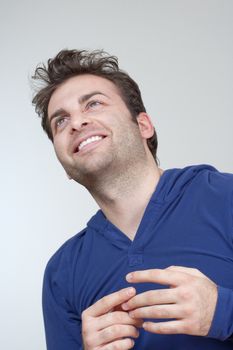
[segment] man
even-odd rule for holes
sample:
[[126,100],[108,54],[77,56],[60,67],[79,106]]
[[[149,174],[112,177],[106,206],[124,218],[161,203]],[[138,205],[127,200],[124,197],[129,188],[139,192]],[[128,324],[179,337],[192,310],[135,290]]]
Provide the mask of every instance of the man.
[[138,86],[127,74],[119,69],[116,58],[101,51],[92,52],[72,50],[63,50],[55,58],[48,61],[48,65],[37,68],[33,79],[44,81],[45,86],[36,93],[33,102],[42,120],[42,126],[53,143],[56,154],[69,177],[87,188],[101,209],[88,223],[86,228],[63,245],[50,260],[45,271],[43,294],[43,306],[47,346],[48,350],[101,349],[199,349],[232,349],[233,319],[233,175],[219,173],[214,167],[203,165],[163,171],[158,167],[156,156],[157,138],[154,128],[143,104]]

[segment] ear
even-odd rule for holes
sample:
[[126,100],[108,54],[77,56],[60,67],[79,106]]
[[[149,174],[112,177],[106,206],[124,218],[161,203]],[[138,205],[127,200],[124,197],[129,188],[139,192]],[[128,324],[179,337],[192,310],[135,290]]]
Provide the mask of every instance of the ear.
[[143,112],[141,112],[137,117],[137,121],[140,133],[143,139],[148,139],[153,136],[155,129],[150,118],[147,113]]

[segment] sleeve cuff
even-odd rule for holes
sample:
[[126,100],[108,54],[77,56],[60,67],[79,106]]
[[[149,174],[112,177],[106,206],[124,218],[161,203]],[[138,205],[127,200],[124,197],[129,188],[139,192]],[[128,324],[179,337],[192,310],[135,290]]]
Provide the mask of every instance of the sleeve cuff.
[[233,290],[218,286],[218,297],[214,316],[209,332],[207,336],[211,338],[213,338],[221,340],[226,340],[232,336],[233,332]]

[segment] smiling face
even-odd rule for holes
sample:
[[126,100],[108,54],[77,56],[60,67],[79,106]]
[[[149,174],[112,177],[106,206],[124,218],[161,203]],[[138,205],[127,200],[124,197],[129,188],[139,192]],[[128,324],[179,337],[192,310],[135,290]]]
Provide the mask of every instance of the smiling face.
[[69,79],[59,86],[52,95],[48,107],[48,118],[50,122],[52,132],[55,151],[58,158],[69,176],[85,186],[92,181],[98,176],[115,176],[145,156],[146,139],[140,129],[140,121],[139,125],[133,121],[131,116],[116,87],[111,81],[97,76],[87,74],[74,77]]

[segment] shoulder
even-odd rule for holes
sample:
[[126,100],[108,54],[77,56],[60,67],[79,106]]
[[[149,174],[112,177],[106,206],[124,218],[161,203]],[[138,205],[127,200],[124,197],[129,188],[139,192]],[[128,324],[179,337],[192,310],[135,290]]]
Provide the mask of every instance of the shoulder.
[[202,185],[208,189],[208,188],[213,191],[218,192],[222,194],[227,193],[231,194],[233,190],[233,174],[221,172],[215,168],[209,165],[205,166],[196,166],[193,168],[197,170],[196,182],[201,185]]
[[83,237],[85,237],[86,230],[83,230],[78,234],[66,241],[53,255],[48,262],[45,270],[43,282],[42,300],[43,308],[44,315],[47,319],[55,315],[56,321],[52,321],[57,323],[57,317],[61,311],[62,313],[62,319],[65,315],[67,309],[73,308],[73,287],[72,280],[73,272],[75,264],[75,260],[80,251],[82,243]]
[[49,260],[46,266],[44,274],[43,283],[43,302],[44,308],[49,299],[50,300],[56,300],[56,302],[62,303],[66,300],[73,301],[73,293],[72,282],[78,259],[80,252],[82,248],[82,243],[86,233],[86,228],[79,233],[74,236],[65,242],[53,255]]
[[175,168],[166,170],[163,175],[157,190],[156,194],[158,198],[163,199],[170,200],[177,197],[177,195],[188,195],[194,198],[200,197],[208,197],[208,195],[222,196],[225,195],[229,196],[233,190],[233,174],[223,173],[219,171],[211,165],[202,164],[200,165],[195,165],[189,166],[182,168]]
[[221,172],[214,167],[210,165],[206,164],[202,164],[200,165],[196,165],[188,166],[184,168],[180,169],[171,169],[170,171],[173,177],[176,177],[176,180],[180,178],[181,183],[187,185],[188,183],[194,185],[202,185],[206,187],[212,187],[224,189],[233,190],[233,174]]
[[208,166],[201,168],[198,165],[196,168],[197,174],[194,178],[190,187],[190,192],[193,198],[198,199],[198,202],[213,210],[216,215],[221,215],[225,217],[228,215],[228,219],[232,222],[233,208],[233,174],[221,172],[214,168],[215,167]]
[[70,268],[74,263],[82,248],[83,240],[86,234],[87,230],[87,228],[85,228],[77,234],[69,239],[64,243],[62,245],[52,256],[49,260],[46,266],[45,271],[45,277],[47,276],[48,277],[52,275],[57,277],[63,275],[67,277],[68,273],[70,274],[71,271]]

